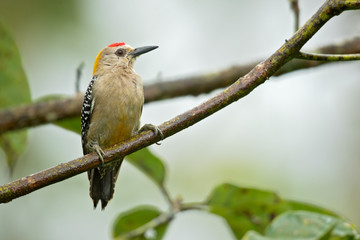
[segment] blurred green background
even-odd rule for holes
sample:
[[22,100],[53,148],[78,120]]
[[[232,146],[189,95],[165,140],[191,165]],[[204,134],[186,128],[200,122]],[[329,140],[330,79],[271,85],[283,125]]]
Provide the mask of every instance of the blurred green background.
[[[360,147],[360,113],[358,106],[360,91],[360,73],[359,62],[347,62],[301,71],[271,79],[244,98],[192,127],[162,142],[160,146],[152,146],[151,150],[163,159],[167,167],[167,184],[173,197],[181,195],[185,201],[202,201],[216,185],[225,182],[275,191],[285,198],[313,203],[331,209],[360,226]],[[29,82],[33,99],[50,94],[75,94],[75,70],[81,62],[85,62],[81,86],[84,92],[91,77],[93,62],[99,50],[111,43],[123,41],[135,47],[147,45],[160,45],[159,49],[139,59],[134,67],[146,83],[220,69],[235,64],[265,59],[293,34],[293,17],[287,0],[230,1],[159,1],[122,1],[108,0],[102,1],[38,0],[34,1],[2,0],[0,4],[0,19],[11,32],[18,46]],[[40,190],[6,204],[0,205],[0,239],[106,239],[111,237],[111,226],[118,213],[141,204],[152,204],[166,211],[166,203],[153,183],[131,165],[125,162],[120,173],[114,198],[104,212],[92,210],[92,203],[88,193],[88,179],[84,174]],[[30,130],[27,150],[18,162],[12,177],[8,173],[4,154],[0,152],[0,185],[7,182],[76,158],[82,155],[80,136],[52,125],[44,125]],[[205,213],[187,212],[178,215],[169,228],[165,239],[235,239],[222,219]],[[311,49],[360,34],[360,12],[345,13],[331,20],[304,48]],[[180,98],[148,104],[144,108],[142,123],[159,124],[200,103],[217,93],[207,95]],[[322,5],[322,0],[300,1],[302,24]]]

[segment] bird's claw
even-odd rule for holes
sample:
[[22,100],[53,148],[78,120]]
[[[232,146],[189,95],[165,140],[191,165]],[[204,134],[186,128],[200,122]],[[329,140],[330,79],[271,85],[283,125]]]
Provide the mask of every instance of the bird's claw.
[[103,157],[105,154],[103,150],[102,150],[100,146],[96,145],[95,148],[95,150],[100,159],[102,163],[102,165],[104,165],[104,161]]
[[[146,124],[138,131],[141,132],[149,130],[153,131],[155,135],[159,135],[162,141],[164,139],[164,135],[162,131],[160,130],[158,126],[151,124]],[[158,142],[155,144],[160,145],[160,143]]]

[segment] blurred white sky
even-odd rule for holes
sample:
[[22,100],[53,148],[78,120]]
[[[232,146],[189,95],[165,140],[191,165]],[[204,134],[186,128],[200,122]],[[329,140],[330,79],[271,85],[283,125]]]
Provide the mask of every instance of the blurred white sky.
[[[151,148],[164,160],[168,168],[167,184],[173,196],[181,195],[185,201],[202,201],[215,186],[224,182],[230,182],[243,186],[262,188],[278,192],[281,197],[313,203],[334,210],[360,225],[359,160],[359,111],[357,104],[360,93],[359,62],[324,66],[316,69],[306,70],[271,79],[244,98],[212,116]],[[92,65],[98,51],[112,42],[124,41],[134,47],[146,45],[160,45],[159,49],[141,57],[134,67],[146,84],[161,75],[163,79],[216,70],[232,65],[266,58],[293,34],[293,17],[287,1],[272,0],[242,1],[114,1],[56,1],[58,6],[48,8],[45,14],[41,7],[48,1],[38,1],[17,7],[23,1],[0,2],[0,18],[9,27],[19,47],[34,99],[49,94],[74,94],[75,68],[84,60],[85,64],[81,89],[85,89],[91,77]],[[149,180],[126,162],[122,168],[116,188],[115,197],[104,212],[94,211],[88,193],[88,180],[84,174],[35,192],[0,207],[0,239],[65,239],[102,239],[110,234],[111,225],[119,212],[141,204],[151,204],[165,210],[167,206],[161,195]],[[30,129],[28,150],[15,171],[15,179],[76,158],[82,154],[79,136],[51,125]],[[165,239],[235,239],[221,219],[201,213],[182,213],[172,224]],[[310,49],[360,34],[360,18],[360,12],[347,12],[330,21],[305,47]],[[142,122],[159,124],[206,100],[215,93],[196,97],[186,97],[148,104],[144,108]],[[320,7],[323,0],[301,1],[301,25]],[[8,182],[4,161],[0,161],[0,184]],[[70,3],[77,8],[70,10],[65,6]],[[60,16],[58,20],[51,19],[53,15]]]

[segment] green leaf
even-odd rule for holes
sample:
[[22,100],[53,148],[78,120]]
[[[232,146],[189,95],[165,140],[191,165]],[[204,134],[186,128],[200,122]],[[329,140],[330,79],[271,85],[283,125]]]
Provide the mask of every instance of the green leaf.
[[80,117],[74,117],[76,118],[72,118],[56,121],[54,124],[65,129],[69,130],[78,134],[81,134],[81,122]]
[[[65,119],[54,122],[54,124],[58,126],[76,133],[79,134],[81,133],[81,122],[80,117],[75,117],[73,118]],[[43,102],[53,100],[63,99],[67,97],[68,96],[55,94],[53,95],[47,95],[40,98],[35,101],[36,102]]]
[[[158,223],[154,220],[154,225],[143,228],[139,228],[148,223],[155,218],[159,217],[161,214],[161,212],[155,208],[150,206],[141,206],[122,213],[117,217],[114,223],[113,228],[113,237],[120,239],[133,239],[137,240],[154,239],[162,239],[166,231],[167,223]],[[129,231],[133,231],[131,235],[126,235]]]
[[304,237],[293,237],[295,238],[287,237],[274,237],[264,236],[254,231],[250,231],[246,233],[242,239],[243,240],[328,240],[330,236],[334,226],[331,226],[328,231],[324,233],[324,235],[317,238],[311,237],[306,238]]
[[[246,233],[251,230],[254,230],[263,234],[266,228],[274,218],[283,213],[290,210],[305,210],[311,212],[324,214],[339,218],[336,214],[326,209],[314,205],[293,201],[283,200],[276,194],[272,192],[249,188],[238,187],[230,184],[222,184],[214,189],[208,198],[207,202],[211,212],[223,217],[227,222],[239,240]],[[259,237],[256,235],[250,235],[246,237]]]
[[269,226],[265,231],[265,235],[272,238],[301,239],[324,240],[328,239],[335,240],[359,239],[360,237],[358,230],[352,225],[338,218],[328,215],[305,211],[289,211],[277,217]]
[[0,22],[0,85],[1,85],[0,92],[0,108],[8,107],[16,105],[23,103],[29,103],[31,100],[29,87],[25,73],[23,69],[19,52],[16,45],[11,36],[9,32],[6,30],[4,25]]
[[210,207],[210,211],[225,218],[231,228],[238,239],[240,239],[248,230],[255,230],[261,233],[263,233],[267,225],[279,214],[290,209],[289,205],[278,197],[275,193],[256,189],[246,188],[242,188],[229,184],[222,184],[214,189],[208,198],[207,202]]
[[324,208],[314,205],[306,203],[304,203],[296,201],[287,200],[286,202],[288,203],[292,211],[293,210],[304,210],[306,211],[319,213],[329,215],[331,216],[340,218],[340,216],[333,212]]
[[142,171],[149,177],[153,180],[160,186],[162,186],[165,178],[165,168],[163,163],[160,158],[151,153],[149,149],[145,148],[138,151],[127,156],[129,162]]
[[266,228],[264,236],[256,232],[252,231],[247,232],[241,240],[329,240],[347,240],[360,239],[359,231],[352,225],[338,218],[328,215],[305,211],[289,211],[274,219],[274,221]]
[[13,170],[15,165],[15,164],[19,157],[24,151],[26,146],[27,138],[27,131],[25,130],[20,130],[20,131],[4,133],[4,134],[0,136],[0,145],[3,150],[5,153],[7,159],[7,163],[11,174]]
[[[26,76],[22,66],[20,55],[16,45],[10,34],[6,29],[4,25],[0,21],[0,99],[0,110],[6,108],[24,103],[29,103],[31,100],[30,91]],[[6,155],[9,168],[12,172],[15,162],[25,149],[27,138],[27,132],[25,129],[20,131],[9,132],[0,136],[0,146],[4,151]]]

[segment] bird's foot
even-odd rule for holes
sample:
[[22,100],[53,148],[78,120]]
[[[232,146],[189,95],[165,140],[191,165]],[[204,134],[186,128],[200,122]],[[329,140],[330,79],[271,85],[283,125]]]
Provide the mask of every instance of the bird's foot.
[[102,163],[102,165],[104,165],[104,161],[103,157],[105,154],[104,152],[99,145],[95,145],[94,148]]
[[[162,141],[164,139],[164,135],[162,131],[160,130],[158,126],[151,124],[146,124],[138,131],[141,132],[149,130],[153,131],[155,135],[159,135]],[[157,142],[156,144],[160,145],[161,144]]]

